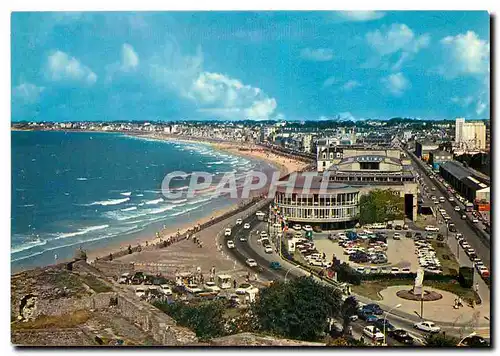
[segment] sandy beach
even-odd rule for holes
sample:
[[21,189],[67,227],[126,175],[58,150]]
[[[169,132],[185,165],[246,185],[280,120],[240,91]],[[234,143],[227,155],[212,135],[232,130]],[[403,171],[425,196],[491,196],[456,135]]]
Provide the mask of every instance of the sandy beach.
[[[303,169],[307,164],[304,162],[296,160],[270,152],[261,147],[253,145],[242,146],[235,143],[227,142],[216,143],[205,141],[186,140],[160,134],[140,135],[145,138],[183,142],[198,142],[211,145],[213,148],[227,152],[233,155],[240,155],[255,159],[266,161],[279,169],[281,176]],[[235,203],[228,207],[213,212],[210,216],[206,216],[197,220],[172,228],[167,227],[157,232],[157,235],[150,235],[140,236],[133,239],[109,245],[103,248],[87,251],[87,256],[90,261],[100,258],[106,257],[110,255],[127,249],[129,245],[133,247],[158,244],[170,237],[172,239],[178,234],[183,235],[189,230],[199,225],[201,225],[232,211],[238,209],[240,203]]]

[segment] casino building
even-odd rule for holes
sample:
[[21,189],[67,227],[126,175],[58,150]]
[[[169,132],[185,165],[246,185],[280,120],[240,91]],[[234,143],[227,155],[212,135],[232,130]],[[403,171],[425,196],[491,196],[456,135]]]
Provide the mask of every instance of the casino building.
[[[310,172],[306,175],[298,174],[292,189],[284,184],[277,187],[274,201],[275,205],[289,221],[320,226],[325,229],[346,228],[356,225],[359,209],[359,198],[374,189],[390,189],[403,198],[406,218],[413,220],[417,213],[417,207],[418,185],[409,159],[403,156],[401,151],[394,149],[366,149],[358,148],[343,148],[341,153],[329,159],[328,169],[321,172]],[[318,165],[318,170],[322,169],[323,165]],[[319,149],[318,154],[323,153]]]

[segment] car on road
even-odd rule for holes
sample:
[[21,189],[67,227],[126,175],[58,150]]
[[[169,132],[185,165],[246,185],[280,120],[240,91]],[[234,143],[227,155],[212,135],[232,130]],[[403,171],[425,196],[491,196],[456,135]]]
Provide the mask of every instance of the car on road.
[[414,339],[411,336],[406,330],[402,329],[394,329],[396,330],[392,330],[389,334],[392,338],[404,344],[411,345],[414,343]]
[[459,240],[460,238],[464,238],[463,237],[462,233],[457,233],[455,236],[456,240]]
[[250,224],[249,223],[245,223],[243,227],[245,229],[250,229]]
[[224,234],[224,236],[231,236],[231,230],[230,228],[226,228]]
[[401,238],[401,237],[400,233],[396,233],[398,232],[394,233],[393,239],[396,240],[400,240]]
[[248,239],[247,236],[242,235],[239,237],[239,241],[242,242],[247,242]]
[[488,278],[490,275],[490,273],[488,269],[483,265],[484,266],[478,266],[477,268],[478,272],[481,276],[483,278]]
[[436,188],[434,187],[431,188],[432,191],[436,191]]
[[130,273],[123,273],[120,277],[118,281],[119,284],[128,284],[128,283],[130,279]]
[[448,199],[450,202],[454,202],[455,199],[453,197],[449,197]]
[[312,229],[311,225],[304,225],[303,228],[304,231],[313,231],[313,227]]
[[207,281],[204,286],[205,290],[212,292],[214,292],[218,293],[222,290],[216,285],[216,283],[212,281]]
[[384,340],[384,334],[378,329],[374,326],[372,325],[368,325],[370,326],[366,326],[363,330],[363,334],[368,337],[368,338],[376,341],[380,341]]
[[385,325],[385,331],[388,332],[389,332],[395,329],[395,328],[387,319],[379,318],[374,324],[375,326],[383,332],[384,330],[384,323]]
[[135,292],[136,296],[140,298],[145,297],[146,293],[146,292],[145,288],[141,286],[142,287],[137,287],[135,290]]
[[246,264],[250,267],[257,267],[257,263],[254,259],[250,259],[250,258],[246,260]]
[[415,328],[422,331],[432,333],[436,333],[440,332],[441,328],[434,323],[435,322],[429,321],[424,321],[422,322],[416,323],[414,324],[414,328]]
[[405,237],[408,238],[412,238],[413,236],[411,231],[407,231],[405,234]]
[[268,237],[268,235],[266,231],[262,231],[260,234],[260,238],[263,239],[267,239]]
[[400,273],[400,271],[398,267],[392,267],[391,270],[391,274],[396,274]]
[[362,307],[363,310],[368,310],[372,312],[374,314],[379,315],[383,314],[383,311],[379,305],[374,303],[370,303],[372,304],[367,304]]
[[273,249],[271,245],[266,245],[264,249],[265,253],[272,253],[273,251]]
[[234,241],[230,240],[228,240],[227,243],[227,247],[230,249],[234,249],[235,247]]
[[302,230],[302,228],[300,224],[294,224],[293,227],[293,229],[298,231]]
[[187,292],[193,294],[199,293],[203,291],[201,288],[199,288],[197,284],[191,283],[184,287]]
[[477,218],[473,218],[472,221],[474,223],[479,223],[479,220]]
[[430,231],[435,232],[439,231],[439,228],[435,226],[429,225],[428,224],[425,228],[426,231]]
[[372,311],[368,310],[363,310],[363,309],[358,312],[358,317],[362,320],[366,321],[368,323],[373,323],[377,321],[378,319],[378,318]]
[[468,217],[464,214],[462,214],[461,219],[464,220]]
[[411,271],[409,267],[406,267],[401,269],[401,273],[410,273]]
[[160,285],[160,290],[163,294],[167,296],[171,296],[173,294],[172,290],[170,286],[166,284],[162,284],[164,285]]
[[460,208],[457,204],[454,208],[455,211],[460,212],[461,209]]
[[280,270],[282,267],[278,261],[272,261],[269,266],[271,269],[276,270]]
[[244,221],[240,218],[236,220],[236,225],[241,225],[243,222]]

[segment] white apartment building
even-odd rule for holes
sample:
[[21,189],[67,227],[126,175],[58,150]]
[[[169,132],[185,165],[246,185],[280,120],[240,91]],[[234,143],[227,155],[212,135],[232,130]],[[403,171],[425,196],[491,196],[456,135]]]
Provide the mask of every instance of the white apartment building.
[[465,122],[465,118],[456,118],[455,123],[455,143],[457,147],[462,149],[469,150],[478,149],[483,151],[486,147],[486,125],[482,122]]

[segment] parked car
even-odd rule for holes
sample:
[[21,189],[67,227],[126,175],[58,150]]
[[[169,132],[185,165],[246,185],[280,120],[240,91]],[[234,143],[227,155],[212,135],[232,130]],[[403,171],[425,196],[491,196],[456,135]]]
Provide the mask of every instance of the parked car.
[[391,270],[391,274],[396,274],[400,273],[400,271],[398,267],[392,267]]
[[250,229],[250,224],[249,223],[245,223],[243,227],[245,229]]
[[246,292],[251,290],[255,288],[250,284],[248,283],[242,283],[244,284],[240,284],[238,288],[235,290],[236,294],[241,294],[241,295],[246,293]]
[[250,258],[246,260],[246,264],[250,267],[257,267],[257,263],[254,259],[250,259]]
[[437,232],[439,231],[439,228],[435,226],[429,225],[428,224],[425,228],[426,231]]
[[120,277],[118,281],[119,284],[128,284],[128,283],[130,279],[130,273],[123,273]]
[[167,296],[171,296],[173,294],[172,290],[170,286],[166,284],[162,284],[164,285],[160,285],[160,290],[163,294]]
[[211,281],[207,281],[204,286],[205,289],[209,291],[218,293],[222,290],[216,285],[216,283]]
[[228,240],[227,243],[227,247],[230,249],[234,249],[235,247],[234,241],[230,240]]
[[224,232],[224,236],[231,236],[231,230],[230,228],[226,228]]
[[272,261],[270,264],[270,268],[274,270],[280,270],[282,267],[278,261]]
[[272,253],[273,251],[273,249],[271,245],[266,245],[264,249],[265,253]]
[[302,230],[302,228],[300,224],[294,224],[293,227],[293,229],[298,231]]
[[414,343],[414,339],[411,336],[406,330],[402,329],[395,329],[390,332],[389,335],[396,340],[404,344],[411,345]]
[[236,220],[236,225],[241,225],[243,222],[244,221],[240,218]]
[[405,234],[405,237],[408,238],[412,238],[413,236],[412,232],[411,231],[407,231]]
[[375,326],[383,332],[384,330],[384,323],[385,325],[385,329],[386,333],[391,331],[395,329],[395,328],[387,319],[379,318],[374,324]]
[[474,336],[469,336],[463,339],[461,343],[456,346],[476,347],[489,347],[490,345],[488,341],[482,337],[478,335],[472,335]]
[[246,237],[248,236],[240,235],[239,240],[241,242],[247,242],[248,238]]
[[457,204],[454,208],[455,211],[460,212],[461,210],[459,206]]
[[380,341],[384,340],[384,334],[381,333],[375,326],[371,325],[367,326],[363,329],[363,334],[368,337],[368,338],[376,341]]
[[358,313],[358,317],[362,320],[366,321],[368,323],[373,323],[378,320],[378,316],[374,315],[372,311],[366,310],[360,310]]
[[304,225],[303,228],[303,230],[308,231],[313,231],[312,227],[310,226],[312,225]]
[[140,286],[141,287],[136,287],[135,292],[136,296],[140,298],[145,297],[146,295],[146,289],[144,287]]
[[383,314],[383,311],[378,304],[372,303],[371,304],[367,304],[362,307],[363,310],[369,310],[374,314],[379,315]]
[[437,326],[434,322],[430,321],[425,321],[417,323],[414,324],[414,328],[415,328],[422,331],[427,332],[433,333],[437,333],[441,330],[439,326]]
[[198,285],[194,283],[191,283],[187,285],[186,284],[185,289],[188,293],[195,294],[199,293],[203,291],[202,289],[198,287]]

